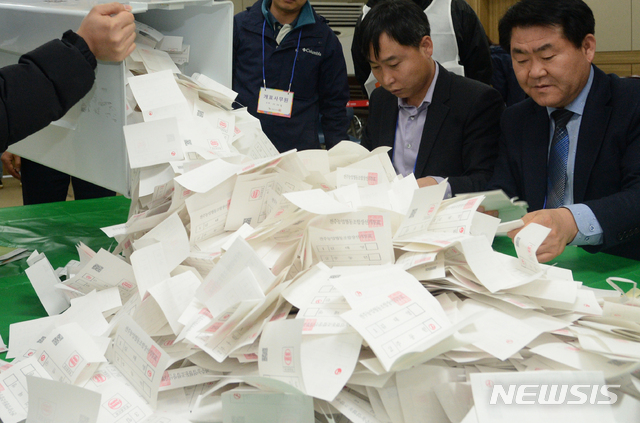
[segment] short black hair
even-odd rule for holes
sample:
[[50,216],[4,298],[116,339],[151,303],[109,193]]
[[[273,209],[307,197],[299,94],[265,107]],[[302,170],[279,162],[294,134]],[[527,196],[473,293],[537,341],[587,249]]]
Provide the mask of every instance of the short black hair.
[[580,0],[521,0],[507,10],[504,16],[499,20],[499,42],[503,49],[510,52],[512,30],[517,27],[526,28],[537,26],[552,27],[558,26],[562,29],[564,37],[568,40],[577,48],[581,48],[583,41],[588,34],[595,34],[595,19],[592,11],[584,1]]
[[361,31],[362,35],[360,49],[365,58],[370,59],[369,54],[370,47],[372,44],[375,57],[377,58],[380,50],[379,38],[384,32],[391,39],[401,45],[419,48],[423,36],[430,35],[430,27],[428,19],[423,10],[414,2],[407,0],[383,0],[375,5],[365,16],[361,24]]

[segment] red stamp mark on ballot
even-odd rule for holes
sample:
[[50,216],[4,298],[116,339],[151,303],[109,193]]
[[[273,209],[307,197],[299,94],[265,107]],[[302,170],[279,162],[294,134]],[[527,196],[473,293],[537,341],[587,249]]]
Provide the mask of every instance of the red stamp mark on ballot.
[[383,216],[379,215],[369,215],[368,218],[368,224],[370,228],[375,227],[383,227],[384,225],[384,221]]
[[317,322],[317,319],[305,319],[303,327],[303,331],[312,331],[315,326]]
[[368,185],[378,185],[378,174],[373,172],[369,172],[368,175],[367,179]]
[[148,353],[147,358],[148,362],[154,366],[156,368],[161,357],[161,353],[160,352],[155,346],[151,346]]
[[403,305],[411,301],[412,300],[403,293],[399,291],[398,291],[388,296],[390,299],[398,305]]
[[171,380],[168,371],[165,371],[162,376],[160,386],[164,387],[165,386],[170,386],[171,384]]
[[77,354],[72,356],[71,356],[68,361],[68,366],[71,368],[73,368],[79,363],[80,359],[78,355]]
[[465,210],[473,208],[478,199],[477,198],[475,199],[469,199],[463,207],[464,211]]
[[291,349],[289,348],[285,348],[283,354],[283,360],[285,365],[287,366],[291,366],[293,363],[293,353]]
[[360,242],[375,242],[375,235],[374,231],[359,231],[358,234]]
[[117,410],[121,407],[123,403],[121,402],[123,401],[118,398],[112,398],[108,403],[108,407],[112,410]]

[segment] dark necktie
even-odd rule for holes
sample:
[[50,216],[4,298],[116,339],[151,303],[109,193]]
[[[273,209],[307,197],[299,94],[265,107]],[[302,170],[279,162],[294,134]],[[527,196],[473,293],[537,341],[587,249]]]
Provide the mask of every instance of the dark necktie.
[[573,112],[563,109],[558,109],[551,114],[555,122],[555,129],[550,148],[548,163],[548,175],[546,209],[557,208],[564,204],[564,198],[567,179],[567,166],[569,147],[569,137],[566,125],[573,114]]

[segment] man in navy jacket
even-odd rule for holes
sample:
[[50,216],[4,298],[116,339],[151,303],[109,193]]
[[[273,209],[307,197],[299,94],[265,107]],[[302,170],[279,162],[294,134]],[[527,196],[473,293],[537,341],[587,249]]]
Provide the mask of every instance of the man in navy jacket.
[[[237,101],[261,121],[263,131],[279,151],[283,152],[294,148],[299,150],[320,148],[318,130],[321,121],[327,149],[347,138],[349,122],[346,111],[346,104],[350,98],[345,62],[340,42],[323,17],[317,15],[307,0],[258,0],[251,8],[236,15],[234,19],[233,58],[233,90],[238,93]],[[293,92],[292,107],[289,113],[270,114],[259,111],[259,98],[264,93],[285,94],[289,91]]]
[[[604,73],[592,64],[596,46],[593,13],[582,0],[522,0],[507,11],[499,24],[500,44],[512,55],[515,74],[521,86],[530,97],[506,110],[502,119],[503,139],[500,148],[500,156],[489,188],[502,188],[507,194],[527,201],[532,211],[523,217],[525,224],[536,223],[551,228],[551,232],[537,251],[539,261],[549,261],[561,253],[567,244],[579,245],[591,252],[600,251],[640,260],[640,82]],[[554,145],[561,143],[560,139],[566,139],[562,178],[553,178],[557,154]],[[553,136],[557,126],[566,127],[567,136]],[[558,112],[562,114],[570,113],[565,126]],[[518,230],[508,233],[513,238]]]

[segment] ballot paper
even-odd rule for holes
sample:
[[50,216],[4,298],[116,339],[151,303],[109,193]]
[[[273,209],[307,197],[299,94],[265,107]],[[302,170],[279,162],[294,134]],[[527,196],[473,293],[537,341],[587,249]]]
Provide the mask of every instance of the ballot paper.
[[58,423],[78,422],[97,423],[101,399],[101,394],[65,383],[40,378],[36,376],[27,376],[27,385],[29,393],[29,408],[26,421]]
[[132,295],[136,293],[137,284],[135,278],[133,270],[130,264],[107,251],[101,248],[96,255],[74,277],[63,282],[64,285],[77,291],[83,294],[87,294],[94,290],[99,291],[105,290],[113,287],[117,288],[121,298],[122,303],[126,303]]
[[35,354],[39,363],[52,379],[62,382],[72,384],[82,378],[88,378],[93,372],[99,363],[106,362],[104,352],[86,332],[76,323],[70,323],[59,327],[50,332]]
[[58,314],[65,310],[70,305],[69,301],[63,293],[55,289],[55,285],[61,282],[47,258],[43,255],[38,255],[34,253],[30,258],[37,261],[30,263],[30,267],[24,270],[29,279],[44,308],[50,316]]
[[349,334],[302,337],[303,321],[295,319],[268,323],[263,331],[260,342],[260,376],[274,378],[287,383],[301,391],[320,399],[332,401],[341,390],[355,367],[359,354],[361,342],[361,337],[356,334]]
[[404,355],[414,352],[422,352],[432,345],[432,341],[437,338],[450,324],[443,312],[434,312],[432,307],[438,307],[430,294],[418,283],[406,283],[401,287],[396,286],[396,281],[388,281],[385,286],[379,288],[379,293],[353,306],[353,310],[344,313],[342,317],[361,334],[373,350],[387,372],[392,368],[394,363]]
[[320,263],[309,270],[306,274],[302,276],[284,292],[283,296],[291,303],[297,307],[299,311],[296,316],[297,319],[304,319],[303,335],[334,334],[353,331],[345,320],[341,318],[340,314],[351,309],[344,296],[333,284],[333,280],[339,279],[342,275],[340,268],[329,269],[324,264]]
[[0,418],[3,423],[17,423],[23,421],[27,416],[29,408],[29,399],[27,383],[27,376],[34,376],[47,379],[50,379],[49,374],[39,365],[37,360],[33,357],[15,363],[8,369],[0,372]]
[[468,198],[469,196],[482,195],[485,197],[482,203],[483,208],[488,211],[495,210],[499,211],[499,217],[502,222],[508,222],[520,219],[522,217],[527,213],[528,205],[525,201],[518,200],[518,197],[510,198],[501,190],[493,190],[472,194],[458,194],[457,197],[464,198]]
[[[328,150],[278,152],[247,109],[231,109],[236,93],[205,75],[187,76],[176,72],[167,55],[151,46],[174,50],[185,61],[189,46],[140,25],[137,38],[144,46],[127,58],[127,142],[133,166],[131,207],[127,221],[103,230],[114,239],[114,250],[94,252],[87,246],[78,247],[79,258],[54,271],[40,252],[27,259],[29,276],[50,317],[10,325],[8,363],[0,362],[0,418],[5,423],[24,420],[51,421],[57,399],[73,402],[73,384],[100,395],[97,423],[178,423],[252,418],[258,421],[337,421],[406,423],[425,420],[472,423],[500,410],[476,394],[493,386],[494,378],[472,386],[475,378],[489,375],[535,377],[545,371],[552,374],[600,372],[608,384],[619,385],[615,414],[633,418],[640,403],[640,329],[637,294],[587,289],[568,270],[537,263],[536,254],[549,229],[532,224],[520,230],[515,240],[517,258],[495,252],[490,245],[500,226],[497,219],[477,211],[479,204],[523,217],[524,206],[500,192],[472,193],[444,200],[446,184],[420,189],[414,175],[396,176],[386,147],[370,151],[347,140]],[[62,411],[82,412],[84,421],[95,419],[73,403]],[[517,389],[505,386],[500,398],[517,397]],[[36,382],[32,409],[27,407],[31,380]],[[54,389],[41,387],[64,380],[68,384]],[[507,412],[495,419],[520,420]],[[23,375],[35,373],[41,377],[27,381]]]
[[414,191],[412,200],[408,211],[402,224],[395,234],[395,239],[400,239],[426,232],[437,213],[445,192],[447,185],[446,180],[435,186],[425,187]]
[[391,248],[391,218],[386,212],[374,213],[360,212],[333,215],[315,219],[311,222],[308,230],[309,238],[315,257],[329,266],[378,265],[393,263],[394,259],[393,252]]
[[174,117],[166,117],[168,118],[124,126],[124,131],[130,165],[132,169],[161,164],[174,160],[182,160],[184,156],[180,143],[181,136],[178,126],[178,120]]
[[153,341],[129,316],[124,316],[120,323],[115,336],[110,355],[116,367],[131,383],[142,397],[154,407],[157,401],[157,395],[162,378],[168,363],[169,357],[158,344]]
[[527,269],[534,272],[539,272],[541,268],[536,256],[536,252],[547,236],[551,231],[551,229],[532,222],[523,229],[515,236],[514,241],[516,252],[523,268]]
[[250,422],[257,421],[267,421],[264,419],[274,419],[278,421],[292,421],[303,423],[314,423],[313,408],[313,401],[311,397],[300,395],[262,391],[258,389],[249,387],[233,389],[222,394],[223,410],[223,422],[242,421]]

